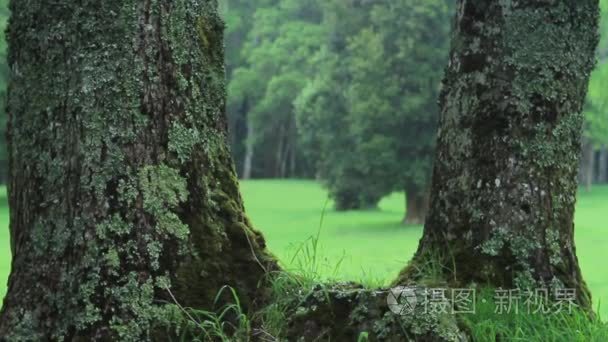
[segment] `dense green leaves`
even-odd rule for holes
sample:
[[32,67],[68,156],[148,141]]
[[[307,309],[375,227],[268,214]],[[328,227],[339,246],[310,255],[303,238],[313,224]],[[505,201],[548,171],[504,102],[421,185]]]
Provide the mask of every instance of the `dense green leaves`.
[[[298,175],[296,164],[301,157],[298,147],[293,102],[307,82],[307,75],[311,73],[312,60],[325,36],[324,29],[320,24],[321,14],[320,9],[314,0],[304,1],[260,1],[254,9],[249,11],[237,22],[241,28],[243,20],[249,20],[249,31],[241,33],[242,42],[238,51],[228,51],[228,65],[238,65],[230,75],[228,108],[233,130],[233,151],[240,170],[244,169],[245,160],[248,156],[254,168],[252,173],[256,176],[284,177]],[[236,1],[226,0],[227,5],[239,5]],[[234,20],[228,11],[228,26]]]
[[[436,104],[447,56],[451,17],[455,11],[452,1],[440,0],[418,1],[408,0],[356,1],[326,0],[261,0],[250,2],[239,0],[223,0],[228,30],[229,111],[233,149],[239,172],[246,177],[316,177],[324,182],[339,208],[348,209],[374,206],[380,197],[395,190],[406,190],[407,194],[424,192],[430,181],[438,109]],[[598,67],[592,77],[586,109],[586,136],[597,146],[608,144],[608,102],[603,94],[608,78],[608,38],[600,42]],[[605,14],[600,32],[608,32],[608,21]],[[604,14],[608,11],[608,1],[601,0]]]
[[[326,48],[327,55],[317,73],[317,78],[297,103],[302,140],[317,150],[318,172],[329,188],[339,209],[347,209],[374,206],[381,197],[393,191],[406,189],[412,193],[425,192],[429,182],[438,109],[436,103],[443,68],[447,60],[450,14],[449,1],[438,0],[421,3],[416,1],[385,1],[369,5],[365,8],[354,6],[349,8],[333,2],[325,8],[329,11],[339,11],[340,15],[327,15],[330,36],[334,38]],[[353,19],[348,23],[330,21],[336,17]]]
[[[378,198],[391,191],[407,188],[417,191],[426,187],[429,181],[437,111],[436,99],[446,58],[451,15],[454,9],[447,0],[415,1],[411,0],[353,1],[329,0],[219,0],[226,26],[226,62],[229,98],[227,103],[232,146],[239,173],[243,174],[248,161],[252,177],[320,177],[336,199],[344,196],[343,207],[373,206]],[[592,75],[586,109],[586,137],[597,146],[608,145],[608,102],[603,94],[608,85],[608,39],[604,36],[608,29],[608,1],[601,0],[603,15],[597,68]],[[9,15],[7,0],[0,0],[0,97],[3,101],[8,76],[4,30]],[[0,169],[4,169],[6,156],[3,132],[0,138]],[[6,120],[3,103],[0,110],[0,128],[4,131]]]

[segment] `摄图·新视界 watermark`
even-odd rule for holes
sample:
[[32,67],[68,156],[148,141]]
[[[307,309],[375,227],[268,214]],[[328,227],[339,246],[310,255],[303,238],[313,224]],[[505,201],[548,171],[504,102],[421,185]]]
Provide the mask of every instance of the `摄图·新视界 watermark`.
[[403,315],[416,313],[447,314],[475,314],[479,299],[484,305],[491,299],[494,305],[496,314],[548,314],[571,313],[576,306],[576,289],[562,288],[551,289],[543,288],[529,290],[515,289],[495,289],[492,299],[487,296],[480,299],[475,289],[422,288],[416,287],[395,287],[389,291],[387,298],[388,307],[394,314]]

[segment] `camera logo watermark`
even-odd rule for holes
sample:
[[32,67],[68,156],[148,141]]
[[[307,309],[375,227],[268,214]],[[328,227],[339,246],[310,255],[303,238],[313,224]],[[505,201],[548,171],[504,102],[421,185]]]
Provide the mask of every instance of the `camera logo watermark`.
[[414,312],[418,303],[415,288],[399,286],[390,290],[387,299],[387,303],[389,308],[394,314],[401,315],[405,315]]

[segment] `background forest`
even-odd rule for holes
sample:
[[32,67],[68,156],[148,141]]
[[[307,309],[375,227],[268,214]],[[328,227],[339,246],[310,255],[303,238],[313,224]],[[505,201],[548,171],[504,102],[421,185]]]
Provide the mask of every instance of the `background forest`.
[[[287,264],[298,262],[293,256],[304,240],[321,238],[320,251],[304,251],[317,258],[310,270],[321,275],[382,285],[392,279],[416,248],[426,211],[439,109],[437,103],[443,71],[448,60],[452,1],[440,0],[219,0],[225,22],[226,70],[228,93],[227,108],[231,147],[247,209],[256,227],[263,231],[272,250]],[[608,281],[603,261],[608,243],[604,214],[608,206],[608,128],[608,0],[602,0],[601,42],[598,51],[598,64],[592,75],[584,113],[586,121],[580,176],[581,193],[577,209],[577,242],[583,271],[596,300],[608,301]],[[0,299],[4,295],[10,260],[8,244],[8,210],[3,187],[0,196]],[[4,31],[9,14],[6,0],[0,0],[0,93],[3,101],[8,75]],[[6,182],[6,151],[4,133],[0,141],[0,183]],[[3,103],[0,107],[0,131],[5,132],[6,116]],[[601,311],[608,316],[605,303]]]
[[[421,2],[410,0],[366,1],[220,0],[220,8],[227,25],[225,42],[229,97],[228,106],[232,150],[238,173],[242,179],[316,179],[328,189],[337,209],[363,209],[376,207],[381,198],[396,191],[407,193],[412,223],[421,223],[425,194],[429,183],[438,110],[437,99],[448,50],[451,15],[450,1],[432,0]],[[587,120],[580,182],[587,187],[608,182],[608,101],[603,91],[608,85],[608,39],[601,39],[597,67],[591,79],[585,114]],[[6,63],[6,44],[3,31],[0,43],[0,92],[3,100],[8,74]],[[0,182],[4,183],[7,170],[4,134],[0,146]],[[9,13],[6,0],[0,0],[0,26],[4,32]],[[6,119],[1,105],[0,129],[4,132]],[[603,18],[602,29],[608,33],[608,18]]]

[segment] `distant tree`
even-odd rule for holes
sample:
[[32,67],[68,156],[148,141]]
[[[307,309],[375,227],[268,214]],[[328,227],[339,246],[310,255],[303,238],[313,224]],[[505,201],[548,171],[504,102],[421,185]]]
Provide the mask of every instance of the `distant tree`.
[[[397,190],[405,190],[407,198],[406,223],[423,223],[426,212],[438,110],[436,103],[443,66],[447,60],[450,14],[449,1],[390,1],[349,7],[343,3],[331,2],[326,7],[328,25],[331,29],[327,56],[318,77],[298,101],[299,116],[305,141],[311,148],[322,150],[316,157],[320,177],[327,185],[338,209],[353,209],[375,206],[383,196]],[[331,21],[334,17],[345,18],[346,22],[352,21],[351,25]]]
[[245,308],[255,307],[264,299],[257,286],[275,262],[266,252],[263,236],[251,228],[243,208],[226,135],[223,28],[214,0],[152,2],[152,6],[133,0],[51,2],[44,0],[11,0],[12,15],[8,32],[11,78],[8,96],[10,176],[9,192],[12,268],[6,297],[0,315],[0,341],[133,341],[164,340],[154,328],[180,312],[172,297],[184,307],[212,310],[217,292],[225,285],[233,286]]
[[431,197],[431,206],[419,248],[411,264],[405,269],[397,283],[415,280],[416,269],[427,263],[429,256],[438,256],[446,279],[455,286],[473,283],[499,287],[529,289],[542,287],[575,289],[577,303],[585,309],[591,309],[590,294],[582,278],[576,255],[573,218],[577,187],[576,175],[580,157],[583,120],[582,111],[598,40],[598,0],[558,1],[483,2],[460,0],[450,59],[441,96],[441,118]]
[[320,72],[316,79],[309,83],[303,90],[295,101],[295,107],[297,115],[300,139],[309,160],[315,161],[318,176],[327,187],[337,210],[347,210],[369,208],[375,207],[387,190],[382,187],[385,183],[377,184],[377,179],[368,176],[370,170],[363,161],[362,157],[356,148],[357,137],[349,132],[349,118],[345,95],[336,87],[335,78],[340,69],[337,65],[338,54],[328,53],[325,57],[334,61],[325,60],[320,63],[327,68],[327,73]]
[[359,152],[370,169],[371,178],[386,183],[382,188],[392,191],[404,189],[406,196],[406,223],[419,224],[424,222],[428,205],[428,195],[438,115],[437,97],[444,66],[447,59],[451,11],[449,1],[439,0],[421,2],[400,0],[381,3],[373,7],[370,17],[370,26],[351,39],[348,48],[348,69],[352,79],[347,88],[348,107],[354,132],[358,137]]

